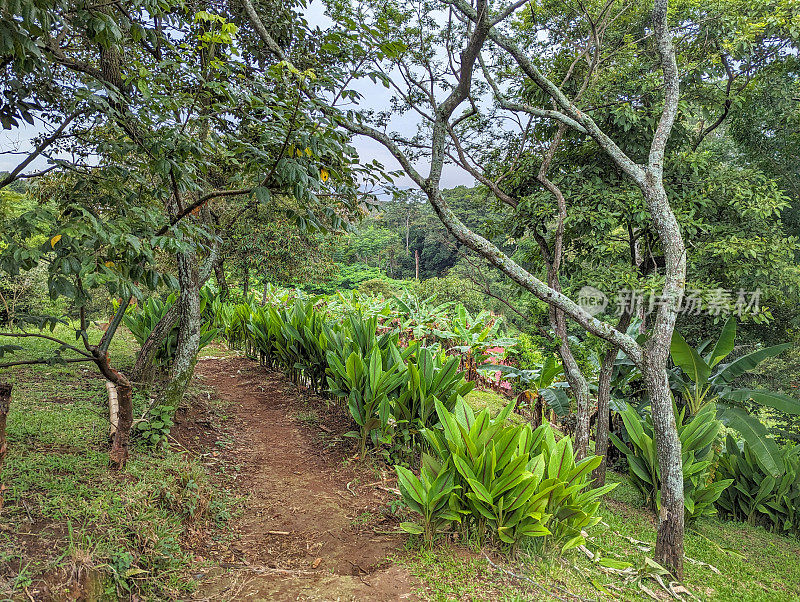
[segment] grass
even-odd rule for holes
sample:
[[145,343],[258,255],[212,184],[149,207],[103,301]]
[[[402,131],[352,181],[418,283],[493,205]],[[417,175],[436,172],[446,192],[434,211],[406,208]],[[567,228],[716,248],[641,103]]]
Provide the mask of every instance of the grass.
[[463,399],[477,412],[487,408],[492,415],[496,414],[507,405],[512,400],[491,390],[474,389]]
[[[212,486],[201,464],[184,453],[167,449],[158,450],[134,444],[128,466],[118,475],[108,469],[108,430],[107,397],[104,381],[92,363],[55,366],[35,366],[6,369],[0,376],[14,385],[7,429],[9,450],[1,481],[6,485],[5,505],[0,516],[0,598],[24,598],[36,593],[49,599],[65,599],[79,593],[155,599],[184,596],[192,588],[188,570],[193,560],[183,546],[190,533],[190,527],[225,516],[227,499]],[[111,363],[123,369],[132,367],[137,346],[131,335],[122,329],[110,348]],[[37,339],[24,340],[25,350],[15,353],[15,360],[48,356],[53,344]],[[148,402],[146,395],[137,392],[135,415],[140,415]],[[65,340],[74,339],[74,331],[63,326],[54,333]],[[18,342],[0,338],[0,344]],[[92,338],[99,338],[100,331],[92,331]]]

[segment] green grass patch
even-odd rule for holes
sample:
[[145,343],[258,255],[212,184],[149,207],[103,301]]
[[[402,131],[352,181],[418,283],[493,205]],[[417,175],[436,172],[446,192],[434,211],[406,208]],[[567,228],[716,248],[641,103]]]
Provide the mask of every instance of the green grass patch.
[[500,412],[511,401],[509,398],[490,390],[484,390],[474,389],[463,399],[472,407],[474,411],[479,412],[484,409],[488,408],[491,415],[493,416]]
[[[180,449],[151,449],[135,442],[127,468],[117,475],[108,468],[109,426],[105,382],[91,362],[11,368],[0,373],[0,378],[14,384],[7,429],[9,450],[1,481],[7,486],[0,522],[0,597],[25,598],[26,587],[47,591],[53,599],[68,599],[81,588],[106,595],[156,600],[185,597],[192,588],[190,570],[193,560],[185,545],[191,529],[226,519],[230,501],[211,481],[200,463]],[[112,364],[124,370],[133,365],[137,344],[125,329],[117,335],[110,351]],[[54,344],[40,339],[24,339],[25,350],[8,357],[22,359],[49,356]],[[54,335],[70,343],[75,339],[74,330],[59,326]],[[145,394],[135,394],[135,416],[139,416],[149,402]],[[93,328],[92,339],[98,340],[102,333]],[[0,338],[0,344],[20,341]]]

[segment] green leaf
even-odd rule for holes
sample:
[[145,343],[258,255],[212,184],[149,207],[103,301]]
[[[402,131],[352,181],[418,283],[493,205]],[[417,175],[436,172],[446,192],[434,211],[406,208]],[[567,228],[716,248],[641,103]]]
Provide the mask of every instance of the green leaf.
[[693,347],[691,347],[677,331],[673,331],[670,352],[674,363],[679,366],[688,377],[699,387],[705,386],[711,371],[711,367],[704,361]]
[[706,361],[712,368],[733,351],[737,327],[736,319],[731,316],[726,322],[718,339],[713,349],[706,357]]
[[729,407],[720,413],[718,417],[725,425],[740,433],[750,447],[760,465],[769,474],[776,477],[782,473],[780,451],[774,440],[769,437],[766,427],[756,418],[739,408]]
[[745,389],[738,389],[722,394],[721,399],[730,400],[742,403],[752,399],[756,403],[774,408],[782,412],[793,414],[800,414],[800,399],[795,398],[782,394],[763,390]]
[[401,522],[399,526],[404,531],[410,534],[417,535],[423,534],[425,530],[424,528],[416,523],[410,522]]
[[776,356],[792,347],[792,343],[784,343],[755,351],[738,359],[723,367],[721,371],[714,377],[714,381],[723,384],[729,383],[739,376],[751,371],[766,359]]

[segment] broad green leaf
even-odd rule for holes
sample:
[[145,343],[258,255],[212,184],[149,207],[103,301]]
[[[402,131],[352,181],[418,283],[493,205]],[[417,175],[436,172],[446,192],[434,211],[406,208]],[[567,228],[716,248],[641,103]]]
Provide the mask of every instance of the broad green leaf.
[[718,339],[712,351],[706,356],[705,360],[708,364],[712,368],[733,351],[737,327],[736,320],[732,315],[726,322]]
[[723,384],[731,383],[735,378],[751,371],[766,359],[776,356],[792,347],[792,343],[785,343],[758,350],[742,357],[722,367],[719,373],[714,377],[714,381]]
[[673,360],[696,385],[699,389],[705,385],[711,372],[711,368],[700,356],[694,348],[689,345],[681,335],[677,331],[673,331],[670,352]]
[[735,401],[741,403],[745,402],[752,399],[755,403],[768,406],[789,414],[800,414],[800,399],[792,397],[782,394],[768,391],[751,389],[737,389],[721,395],[722,399]]
[[719,413],[719,419],[730,428],[739,432],[750,447],[759,463],[769,475],[776,477],[782,472],[779,448],[773,439],[769,437],[766,427],[756,418],[739,408],[730,407]]

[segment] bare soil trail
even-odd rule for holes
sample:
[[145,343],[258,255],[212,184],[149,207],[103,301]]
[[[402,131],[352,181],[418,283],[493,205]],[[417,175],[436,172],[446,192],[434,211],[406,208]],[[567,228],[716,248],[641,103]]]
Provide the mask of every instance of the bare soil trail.
[[[236,466],[235,493],[244,496],[242,509],[226,528],[233,540],[208,543],[203,555],[216,561],[220,567],[201,578],[196,600],[417,600],[413,592],[420,585],[405,569],[391,563],[388,557],[403,545],[404,537],[386,533],[396,529],[397,522],[387,514],[387,502],[393,497],[382,489],[388,475],[356,461],[347,461],[352,448],[337,436],[350,428],[344,420],[331,417],[318,397],[303,394],[280,373],[272,372],[245,358],[212,359],[200,360],[196,371],[201,387],[213,390],[231,416],[224,429],[230,443],[223,452],[226,461]],[[178,424],[178,437],[190,442],[199,421],[187,419]]]

